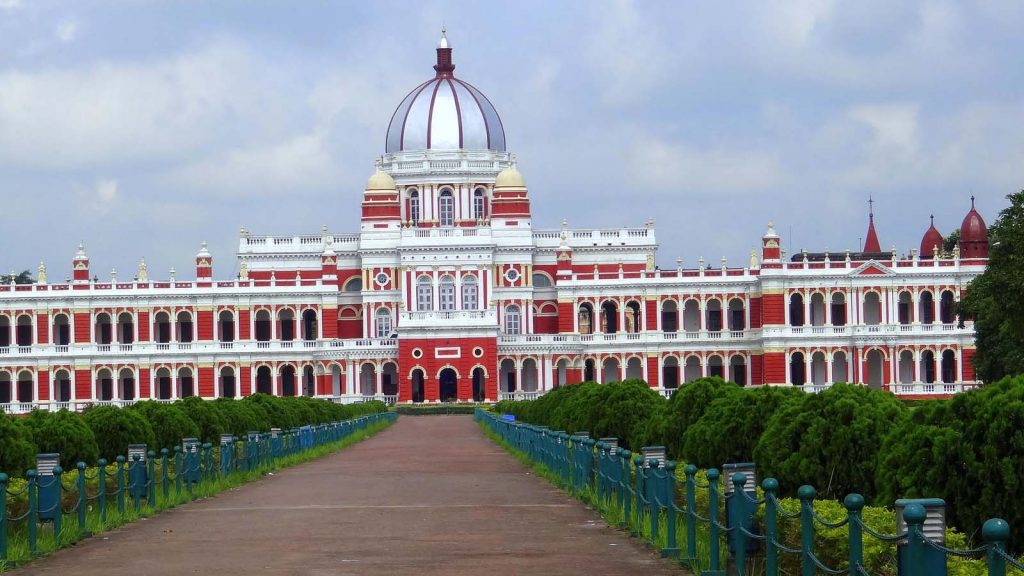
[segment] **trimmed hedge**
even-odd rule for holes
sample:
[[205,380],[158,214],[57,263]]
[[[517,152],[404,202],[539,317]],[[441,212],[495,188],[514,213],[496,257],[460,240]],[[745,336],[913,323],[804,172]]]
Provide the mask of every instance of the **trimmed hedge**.
[[1024,485],[1024,376],[1017,376],[942,400],[907,403],[887,392],[858,385],[836,384],[821,393],[809,394],[797,388],[769,387],[740,387],[711,377],[684,384],[669,401],[639,391],[619,392],[630,383],[593,384],[587,383],[558,388],[533,401],[499,402],[494,410],[515,415],[519,420],[569,432],[589,431],[592,437],[615,436],[633,451],[643,445],[666,445],[669,458],[707,468],[731,462],[756,462],[762,477],[773,476],[780,481],[780,496],[793,495],[801,484],[812,484],[822,496],[840,499],[852,491],[864,495],[868,502],[891,507],[897,498],[934,497],[946,500],[950,524],[974,535],[988,518],[999,515],[1011,525],[1014,550],[1024,550],[1024,509],[1017,501]]
[[36,453],[60,452],[62,468],[72,470],[79,461],[91,463],[102,457],[113,463],[118,455],[126,455],[128,444],[146,444],[150,450],[172,449],[186,437],[196,437],[205,442],[217,443],[221,434],[243,436],[250,431],[268,432],[272,427],[287,428],[345,420],[368,414],[386,412],[386,405],[379,401],[346,405],[305,397],[281,398],[259,394],[239,400],[227,399],[208,400],[192,397],[172,403],[144,401],[123,409],[110,406],[89,407],[83,413],[34,411],[24,418],[10,417],[0,411],[0,470],[12,477],[23,477],[24,471],[34,466]]

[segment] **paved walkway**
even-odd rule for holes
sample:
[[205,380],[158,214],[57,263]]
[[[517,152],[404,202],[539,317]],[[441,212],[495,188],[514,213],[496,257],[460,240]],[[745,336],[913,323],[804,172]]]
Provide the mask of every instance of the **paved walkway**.
[[27,565],[14,574],[130,575],[241,574],[372,575],[421,574],[575,575],[680,574],[674,567],[638,543],[609,528],[594,513],[535,476],[484,437],[470,416],[404,416],[391,428],[369,440],[322,459],[285,470],[273,476],[207,500],[196,502],[102,535]]

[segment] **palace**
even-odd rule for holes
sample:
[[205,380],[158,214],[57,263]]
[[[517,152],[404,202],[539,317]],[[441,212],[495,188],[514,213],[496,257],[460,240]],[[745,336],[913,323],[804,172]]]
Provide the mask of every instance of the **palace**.
[[494,106],[480,90],[455,76],[450,45],[442,34],[433,75],[401,100],[388,125],[385,149],[364,191],[359,232],[263,237],[241,229],[236,279],[214,279],[214,258],[204,245],[195,257],[195,281],[150,279],[144,261],[133,279],[96,279],[84,247],[79,245],[69,282],[50,282],[41,263],[36,284],[0,286],[0,404],[8,413],[153,399],[237,397],[258,393],[317,396],[347,403],[376,397],[391,402],[483,401],[533,397],[555,387],[581,382],[641,378],[666,395],[692,379],[714,374],[744,385],[793,385],[815,392],[843,380],[919,397],[944,396],[977,385],[972,367],[974,334],[971,322],[960,323],[953,312],[968,283],[985,269],[988,251],[986,225],[972,205],[962,224],[959,245],[947,250],[934,223],[909,256],[881,250],[872,215],[862,252],[800,253],[787,259],[771,223],[744,268],[699,261],[694,268],[659,269],[655,264],[656,240],[653,222],[625,229],[533,229],[529,191],[506,146],[505,129]]

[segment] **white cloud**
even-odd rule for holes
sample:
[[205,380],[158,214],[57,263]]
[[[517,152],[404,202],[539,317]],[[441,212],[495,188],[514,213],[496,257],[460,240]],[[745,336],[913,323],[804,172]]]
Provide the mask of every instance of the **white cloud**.
[[275,117],[275,106],[266,105],[259,66],[242,46],[224,41],[188,54],[150,62],[142,61],[99,62],[77,68],[39,69],[29,72],[13,70],[0,73],[0,165],[13,165],[21,169],[72,168],[123,161],[165,161],[199,150],[225,136],[250,133]]
[[73,19],[66,19],[59,22],[55,30],[55,36],[60,42],[65,44],[73,42],[77,37],[79,29],[79,22]]
[[907,153],[914,153],[918,148],[918,105],[911,103],[884,103],[860,105],[856,106],[849,110],[848,114],[850,118],[867,126],[872,130],[874,137],[874,144],[883,149],[901,151]]
[[21,7],[21,0],[0,0],[0,9],[8,10],[12,10]]
[[119,201],[119,184],[117,179],[99,179],[91,186],[80,188],[79,195],[84,205],[93,211],[102,214],[109,213]]
[[685,190],[690,194],[725,194],[741,196],[770,189],[778,185],[783,172],[778,157],[769,151],[725,146],[699,147],[676,141],[670,141],[642,134],[629,144],[629,165],[634,185],[645,194],[672,193]]

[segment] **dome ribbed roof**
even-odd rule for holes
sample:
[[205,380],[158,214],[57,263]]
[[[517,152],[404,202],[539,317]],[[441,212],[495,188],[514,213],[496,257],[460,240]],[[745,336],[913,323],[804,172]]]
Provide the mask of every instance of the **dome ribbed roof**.
[[455,150],[460,149],[505,151],[505,136],[501,120],[493,106],[483,93],[468,83],[453,77],[454,66],[451,62],[451,50],[443,34],[437,52],[436,76],[419,85],[404,98],[392,116],[387,133],[386,152],[390,153],[408,150]]
[[520,172],[515,167],[509,166],[500,171],[497,176],[495,182],[495,188],[524,188],[526,187],[524,179]]
[[981,215],[976,210],[974,206],[974,199],[972,196],[972,204],[971,209],[965,217],[961,225],[960,232],[960,238],[961,242],[988,242],[987,226]]

